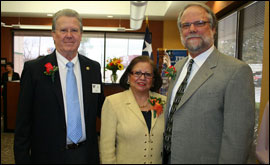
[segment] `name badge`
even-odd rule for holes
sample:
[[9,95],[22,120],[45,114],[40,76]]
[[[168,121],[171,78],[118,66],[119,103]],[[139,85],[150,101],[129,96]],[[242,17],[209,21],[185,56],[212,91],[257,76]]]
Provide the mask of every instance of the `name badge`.
[[101,93],[101,89],[100,84],[92,84],[92,93]]

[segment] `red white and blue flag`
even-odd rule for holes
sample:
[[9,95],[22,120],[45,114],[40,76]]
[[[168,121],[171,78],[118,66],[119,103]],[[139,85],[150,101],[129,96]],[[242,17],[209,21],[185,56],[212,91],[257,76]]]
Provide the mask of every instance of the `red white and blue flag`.
[[152,36],[150,32],[149,33],[149,29],[148,24],[147,24],[145,32],[145,34],[143,46],[142,55],[148,56],[152,59],[153,59],[152,46]]

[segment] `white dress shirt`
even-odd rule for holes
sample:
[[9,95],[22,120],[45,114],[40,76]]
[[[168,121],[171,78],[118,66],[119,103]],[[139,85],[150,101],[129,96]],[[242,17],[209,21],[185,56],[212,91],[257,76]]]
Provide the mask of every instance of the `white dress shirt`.
[[[188,80],[187,85],[185,89],[185,90],[187,89],[189,84],[197,72],[209,56],[214,50],[214,45],[212,45],[208,50],[199,55],[193,59],[194,61],[191,72],[190,76]],[[188,64],[190,60],[192,58],[189,53],[188,58],[188,59],[184,66],[176,83],[172,91],[172,96],[171,96],[169,112],[170,112],[172,106],[175,98],[175,96],[179,87],[183,81],[187,73]]]
[[[80,109],[82,126],[82,138],[78,141],[81,142],[86,140],[85,124],[84,113],[83,97],[82,86],[81,71],[80,67],[80,63],[78,59],[78,54],[71,60],[73,61],[69,61],[57,51],[56,52],[56,56],[58,64],[59,71],[62,89],[64,103],[65,111],[66,126],[68,126],[67,123],[67,114],[66,95],[66,77],[68,69],[66,65],[68,62],[72,62],[74,64],[74,68],[73,68],[75,76],[76,76],[77,86],[79,98]],[[72,142],[67,136],[67,144],[71,144]]]

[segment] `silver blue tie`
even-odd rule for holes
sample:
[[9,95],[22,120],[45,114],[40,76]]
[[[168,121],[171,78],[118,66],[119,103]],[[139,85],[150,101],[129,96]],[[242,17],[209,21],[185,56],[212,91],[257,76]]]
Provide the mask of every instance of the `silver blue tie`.
[[69,62],[65,65],[69,68],[68,69],[66,80],[66,94],[67,114],[67,135],[70,140],[74,143],[77,144],[80,139],[82,136],[82,132],[81,117],[79,100],[77,87],[76,78],[74,74],[73,68],[74,64],[71,62]]

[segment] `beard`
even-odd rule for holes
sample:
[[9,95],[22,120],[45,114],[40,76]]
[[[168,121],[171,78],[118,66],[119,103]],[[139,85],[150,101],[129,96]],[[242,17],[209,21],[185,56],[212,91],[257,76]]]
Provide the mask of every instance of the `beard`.
[[[184,39],[182,34],[181,37],[182,44],[188,49],[188,52],[189,50],[192,54],[193,53],[201,52],[208,48],[212,45],[214,41],[213,37],[199,35],[197,34],[191,34],[185,38]],[[197,41],[190,40],[188,39],[192,38],[194,37],[199,38],[199,42]]]

